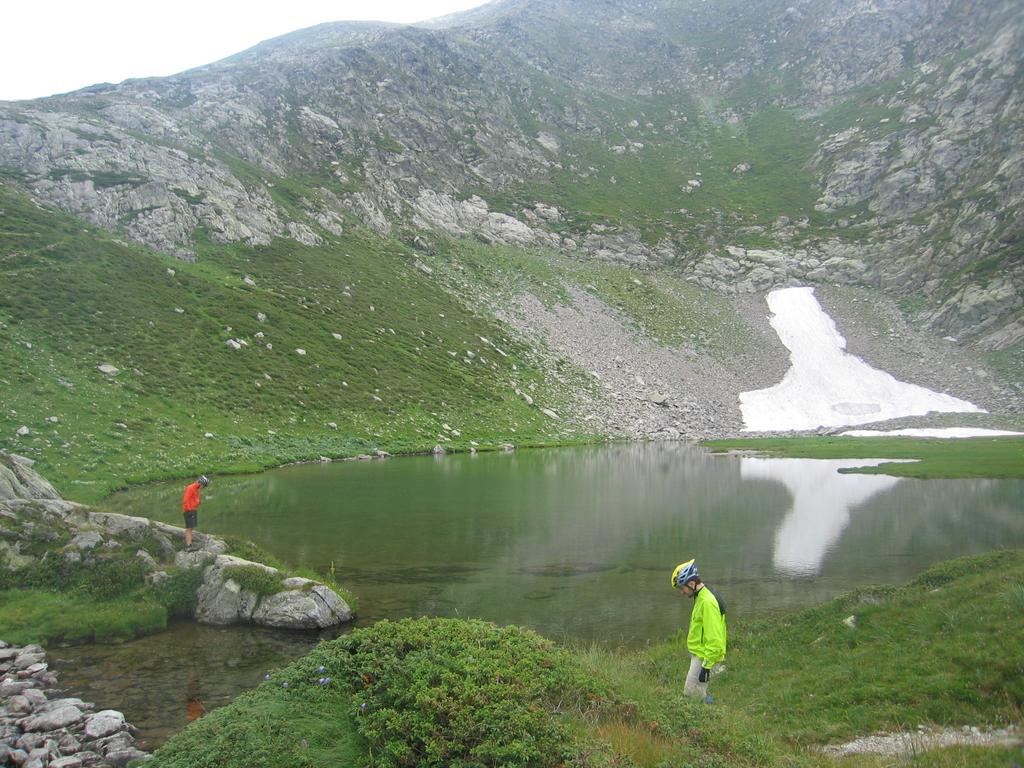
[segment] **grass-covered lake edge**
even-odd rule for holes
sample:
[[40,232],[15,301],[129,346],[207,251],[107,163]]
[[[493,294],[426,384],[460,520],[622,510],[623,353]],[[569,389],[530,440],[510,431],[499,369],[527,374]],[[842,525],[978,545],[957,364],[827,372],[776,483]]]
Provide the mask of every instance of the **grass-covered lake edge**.
[[[872,733],[948,727],[1011,728],[1020,725],[1024,688],[1024,551],[1008,550],[937,564],[903,587],[868,586],[806,611],[754,621],[733,617],[726,671],[713,681],[714,705],[682,698],[682,683],[689,661],[682,632],[641,652],[559,646],[527,630],[471,620],[422,618],[380,623],[321,645],[250,692],[189,726],[156,753],[154,767],[245,766],[257,758],[267,766],[369,765],[398,766],[819,766],[839,764],[821,748]],[[960,746],[899,756],[856,755],[843,759],[843,766],[917,765],[940,766],[1005,766],[1021,758],[1021,748]]]
[[704,441],[700,444],[716,453],[735,453],[776,457],[822,459],[894,459],[893,463],[885,463],[875,467],[850,468],[843,472],[887,475],[925,479],[989,478],[994,479],[1024,479],[1024,437],[988,437],[957,439],[888,437],[870,438],[813,436],[809,437],[766,437]]

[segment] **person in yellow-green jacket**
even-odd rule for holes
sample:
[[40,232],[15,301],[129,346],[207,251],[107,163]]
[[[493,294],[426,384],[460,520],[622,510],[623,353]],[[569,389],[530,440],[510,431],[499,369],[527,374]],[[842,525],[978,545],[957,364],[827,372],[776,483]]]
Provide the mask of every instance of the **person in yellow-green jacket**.
[[695,565],[696,561],[692,559],[675,567],[671,580],[672,586],[685,596],[694,599],[687,639],[687,646],[692,658],[684,686],[684,695],[704,698],[707,703],[713,702],[707,691],[709,680],[715,669],[725,659],[727,643],[726,609],[724,601],[709,587],[703,583]]

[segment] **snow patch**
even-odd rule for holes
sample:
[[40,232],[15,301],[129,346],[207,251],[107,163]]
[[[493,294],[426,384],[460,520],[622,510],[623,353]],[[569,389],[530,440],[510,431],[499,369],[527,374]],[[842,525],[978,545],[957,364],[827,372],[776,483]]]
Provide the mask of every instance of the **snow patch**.
[[902,436],[949,439],[960,438],[987,437],[1017,436],[1024,435],[1024,433],[1011,431],[990,429],[953,427],[955,428],[912,428],[887,431],[865,430],[852,430],[841,432],[843,436],[867,437],[890,436]]
[[778,289],[766,297],[772,315],[770,322],[784,345],[789,349],[792,366],[779,384],[774,387],[740,393],[740,406],[746,431],[791,431],[848,426],[937,412],[985,412],[972,403],[897,380],[889,374],[871,367],[859,358],[846,352],[846,341],[813,295],[813,287]]

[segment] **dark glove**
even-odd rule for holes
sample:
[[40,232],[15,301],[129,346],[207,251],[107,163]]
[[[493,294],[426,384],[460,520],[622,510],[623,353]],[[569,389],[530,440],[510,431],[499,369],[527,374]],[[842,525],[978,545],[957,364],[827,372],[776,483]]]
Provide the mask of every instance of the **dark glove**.
[[699,674],[698,681],[701,683],[705,683],[709,681],[710,675],[711,670],[706,668],[702,667]]

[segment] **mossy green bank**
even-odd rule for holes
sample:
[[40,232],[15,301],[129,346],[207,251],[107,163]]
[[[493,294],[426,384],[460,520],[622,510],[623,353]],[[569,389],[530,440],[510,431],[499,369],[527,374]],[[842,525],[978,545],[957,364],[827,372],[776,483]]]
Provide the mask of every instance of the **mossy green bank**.
[[840,471],[867,474],[882,474],[923,479],[936,478],[1024,478],[1024,437],[986,437],[959,439],[886,437],[882,438],[828,437],[760,438],[704,441],[700,443],[716,452],[748,452],[779,457],[827,459],[891,459],[896,460],[873,467],[852,468]]

